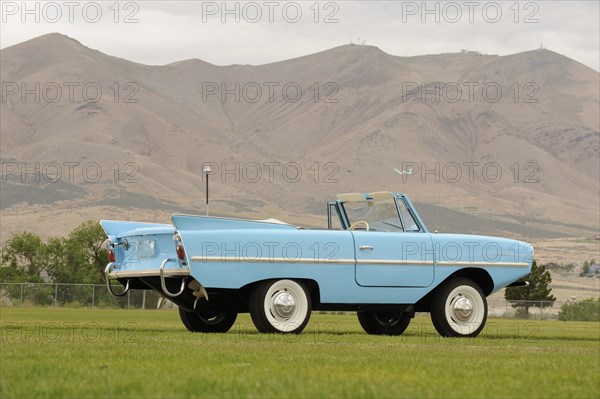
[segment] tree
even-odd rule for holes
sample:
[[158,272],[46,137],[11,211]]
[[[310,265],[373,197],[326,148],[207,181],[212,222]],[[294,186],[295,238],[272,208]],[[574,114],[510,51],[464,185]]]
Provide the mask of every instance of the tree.
[[39,236],[33,234],[28,232],[25,232],[11,236],[4,244],[2,250],[0,273],[0,282],[43,282],[41,274],[47,271],[48,265],[48,249],[46,245]]
[[534,259],[530,274],[517,281],[521,282],[524,281],[530,282],[528,286],[513,287],[507,287],[505,291],[505,299],[512,302],[511,304],[513,308],[523,308],[526,317],[528,317],[530,307],[551,307],[556,299],[551,293],[550,284],[552,280],[550,273],[543,265],[538,265]]
[[[57,237],[51,238],[44,242],[39,236],[26,232],[11,236],[2,247],[0,270],[0,282],[41,283],[45,282],[87,284],[98,283],[102,282],[103,267],[108,263],[107,252],[101,247],[106,235],[100,225],[93,221],[87,221],[76,228],[66,237]],[[36,286],[33,295],[29,298],[33,303],[44,304],[50,304],[55,299],[61,302],[78,302],[87,305],[91,300],[89,287],[74,285],[61,285],[54,288],[46,286]],[[16,298],[19,294],[20,286],[8,286],[7,290],[10,297]]]
[[[23,283],[40,283],[45,281],[41,276],[47,269],[48,264],[47,253],[47,248],[41,238],[33,234],[26,232],[11,236],[3,245],[2,248],[2,254],[0,258],[0,283],[8,282]],[[21,293],[21,287],[16,285],[7,285],[4,289],[7,293],[9,298],[19,298]],[[48,304],[48,296],[49,292],[46,290],[36,290],[34,302]]]
[[581,275],[584,275],[589,273],[590,269],[590,264],[586,259],[583,264],[582,271]]
[[106,237],[104,231],[98,223],[93,221],[88,221],[83,223],[72,231],[67,238],[53,238],[49,240],[47,245],[52,257],[52,261],[50,266],[48,272],[54,282],[69,283],[101,283],[103,268],[108,262],[107,252],[101,247]]
[[98,223],[93,221],[86,221],[76,228],[66,238],[62,237],[50,238],[46,243],[38,236],[31,233],[25,232],[11,236],[3,245],[0,260],[0,282],[43,282],[46,275],[54,282],[61,283],[101,283],[103,268],[108,262],[107,252],[102,248],[102,244],[105,239],[104,231]]

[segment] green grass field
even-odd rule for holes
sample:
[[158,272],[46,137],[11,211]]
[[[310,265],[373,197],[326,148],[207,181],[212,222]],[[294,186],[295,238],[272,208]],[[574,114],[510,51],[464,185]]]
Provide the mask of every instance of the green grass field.
[[403,337],[370,336],[362,332],[355,315],[314,314],[305,332],[297,336],[263,335],[257,333],[248,315],[241,315],[233,329],[227,334],[193,334],[185,330],[176,311],[39,308],[0,308],[0,398],[87,397],[272,397],[507,397],[600,398],[600,324],[591,322],[530,321],[490,319],[482,335],[474,339],[441,339],[427,317],[416,317]]

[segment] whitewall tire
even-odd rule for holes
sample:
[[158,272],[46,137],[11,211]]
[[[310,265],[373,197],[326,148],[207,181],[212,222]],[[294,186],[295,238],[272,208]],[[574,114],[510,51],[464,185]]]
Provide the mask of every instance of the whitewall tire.
[[272,280],[264,282],[253,289],[250,299],[250,313],[253,321],[256,327],[260,332],[267,333],[300,333],[306,326],[310,317],[311,311],[311,300],[309,291],[302,282],[288,279]]
[[484,294],[479,286],[471,280],[464,278],[455,278],[448,281],[435,292],[432,298],[430,311],[433,324],[439,334],[445,337],[476,337],[483,329],[487,319],[487,302]]

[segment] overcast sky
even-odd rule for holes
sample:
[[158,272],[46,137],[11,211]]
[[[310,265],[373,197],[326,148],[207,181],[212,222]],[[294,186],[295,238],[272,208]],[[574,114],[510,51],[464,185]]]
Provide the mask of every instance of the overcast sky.
[[2,22],[0,29],[0,48],[6,47],[51,32],[60,32],[78,40],[87,46],[111,55],[146,64],[161,65],[192,58],[198,58],[217,65],[240,64],[262,64],[301,56],[352,42],[366,42],[394,55],[405,56],[472,50],[484,53],[505,55],[544,47],[567,56],[597,70],[600,66],[600,5],[599,1],[440,1],[415,1],[299,1],[293,2],[271,1],[242,2],[146,1],[109,1],[87,2],[83,1],[29,2],[1,0]]

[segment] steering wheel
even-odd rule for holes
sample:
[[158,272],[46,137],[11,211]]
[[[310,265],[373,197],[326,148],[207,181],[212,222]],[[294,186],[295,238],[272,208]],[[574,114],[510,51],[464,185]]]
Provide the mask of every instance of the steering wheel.
[[362,220],[360,220],[355,222],[350,225],[349,230],[354,230],[360,225],[364,225],[366,231],[369,231],[369,225],[366,221]]

